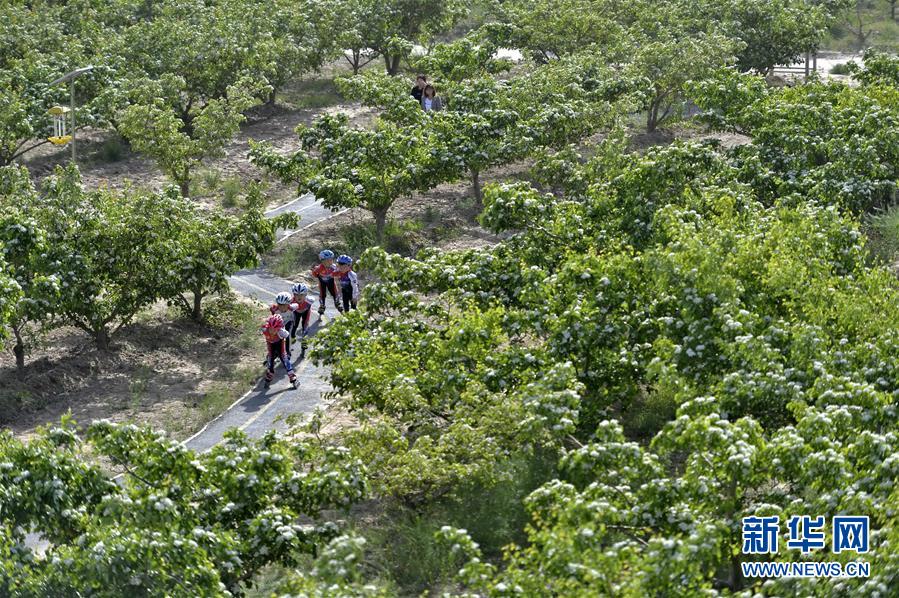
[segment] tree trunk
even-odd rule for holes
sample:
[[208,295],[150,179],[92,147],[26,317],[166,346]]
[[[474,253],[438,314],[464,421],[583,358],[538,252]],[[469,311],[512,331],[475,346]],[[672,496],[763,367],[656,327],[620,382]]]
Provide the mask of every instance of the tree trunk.
[[398,74],[401,60],[401,55],[391,55],[386,53],[382,56],[384,56],[386,71],[389,76],[394,76]]
[[858,26],[856,31],[857,41],[857,49],[862,50],[865,48],[866,42],[870,32],[865,33],[862,11],[863,5],[862,7],[863,0],[857,0],[856,5],[856,17]]
[[896,19],[896,10],[897,0],[891,0],[891,19],[895,21]]
[[192,319],[196,322],[201,322],[203,318],[202,317],[202,301],[203,295],[202,290],[197,288],[193,290],[193,296]]
[[102,351],[108,351],[110,348],[110,337],[107,329],[105,325],[95,332],[95,344],[97,348]]
[[386,226],[387,209],[383,210],[376,210],[372,212],[375,219],[376,227],[376,239],[379,246],[383,246],[384,242],[384,233]]
[[658,124],[658,105],[654,99],[647,112],[647,116],[646,127],[647,133],[652,133],[656,128]]
[[472,190],[473,196],[479,206],[482,202],[482,197],[479,176],[480,174],[478,170],[472,168],[471,172],[471,176]]
[[276,99],[277,91],[275,87],[272,87],[266,102],[268,106],[274,106],[276,102]]
[[353,60],[352,58],[351,64],[353,71],[354,76],[358,75],[360,67],[361,59],[361,50],[353,49],[352,52]]
[[190,194],[190,186],[189,177],[179,180],[178,184],[179,186],[181,195],[185,198],[189,198]]
[[13,349],[16,361],[17,376],[20,380],[24,378],[25,374],[25,346],[22,338],[20,329],[16,326],[13,326],[12,329],[15,335],[16,343]]

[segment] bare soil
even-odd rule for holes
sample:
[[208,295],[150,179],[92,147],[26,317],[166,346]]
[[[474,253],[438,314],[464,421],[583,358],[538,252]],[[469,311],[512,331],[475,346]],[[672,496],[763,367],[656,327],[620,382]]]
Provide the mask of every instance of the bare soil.
[[[277,151],[286,153],[298,150],[298,141],[295,129],[300,125],[310,125],[319,114],[340,111],[347,114],[352,124],[361,126],[372,121],[374,112],[357,104],[342,104],[324,109],[298,109],[281,105],[262,105],[252,110],[235,139],[225,148],[222,156],[208,160],[194,173],[194,179],[201,179],[204,171],[217,171],[222,181],[233,177],[245,183],[256,180],[265,182],[270,206],[279,205],[297,196],[296,189],[269,176],[249,161],[250,141],[266,141]],[[89,189],[107,187],[117,189],[130,186],[159,191],[170,183],[153,160],[131,151],[127,143],[113,132],[88,128],[78,132],[76,152],[84,183]],[[38,182],[52,173],[56,166],[65,164],[71,159],[70,147],[59,148],[47,143],[27,154],[24,163]],[[210,206],[219,204],[221,197],[220,190],[201,189],[192,198],[199,203]],[[109,144],[117,148],[111,155],[119,159],[110,161]]]
[[261,373],[262,340],[250,327],[263,316],[262,306],[253,305],[250,321],[214,326],[195,323],[172,314],[163,303],[141,315],[139,321],[124,328],[114,340],[112,352],[99,352],[83,332],[69,327],[53,330],[43,344],[28,357],[26,378],[20,381],[16,375],[14,359],[9,351],[0,352],[0,423],[22,437],[32,434],[37,426],[58,421],[61,416],[70,412],[77,422],[86,424],[95,419],[139,423],[166,430],[176,438],[187,437],[249,388],[251,380]]
[[[31,434],[38,425],[53,422],[68,411],[83,424],[97,418],[144,423],[169,430],[175,437],[185,437],[223,410],[248,388],[258,373],[262,342],[258,334],[249,335],[238,326],[215,328],[176,318],[159,304],[122,332],[110,353],[97,352],[83,333],[69,327],[52,331],[44,343],[30,355],[27,378],[18,380],[11,351],[0,352],[0,423],[23,435]],[[223,156],[207,161],[194,175],[199,182],[206,178],[235,181],[244,186],[251,180],[264,180],[271,207],[295,198],[297,189],[267,176],[248,160],[250,140],[263,140],[284,154],[298,149],[295,128],[323,113],[345,112],[353,125],[367,126],[375,119],[373,110],[343,102],[336,94],[329,76],[295,82],[283,89],[277,105],[262,105],[251,111],[238,136],[225,149]],[[493,245],[500,239],[480,227],[475,219],[480,210],[473,199],[469,183],[465,179],[396,201],[388,216],[402,226],[390,250],[412,255],[422,247],[437,247],[448,251]],[[169,183],[154,161],[133,152],[111,132],[87,129],[78,134],[78,161],[88,188],[137,186],[157,191]],[[311,284],[308,273],[322,247],[351,252],[352,236],[373,223],[369,213],[356,208],[330,218],[282,243],[265,262],[281,275]],[[715,137],[728,147],[748,142],[738,136],[712,135],[692,127],[641,134],[635,131],[630,149],[641,150],[678,139]],[[50,174],[56,166],[68,162],[71,150],[46,144],[29,154],[25,163],[37,181]],[[526,179],[530,163],[519,163],[482,173],[482,185],[511,178]],[[222,187],[211,188],[199,183],[192,199],[205,206],[222,205]],[[352,416],[333,406],[328,409],[338,428],[352,425]]]

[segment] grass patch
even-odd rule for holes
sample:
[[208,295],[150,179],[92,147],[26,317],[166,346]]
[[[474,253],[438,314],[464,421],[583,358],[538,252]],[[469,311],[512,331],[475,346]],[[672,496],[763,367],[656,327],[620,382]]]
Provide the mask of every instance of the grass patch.
[[[305,242],[284,245],[271,254],[265,262],[265,267],[278,276],[289,279],[296,273],[311,268],[318,260],[318,253],[324,246]],[[424,225],[416,220],[399,221],[391,220],[386,224],[385,231],[384,248],[389,252],[408,256],[413,254],[420,248],[429,243],[423,232]],[[357,259],[367,249],[377,245],[375,223],[366,221],[345,226],[327,246],[338,254],[347,254]],[[449,231],[440,231],[445,233],[450,235]]]
[[200,424],[204,423],[223,412],[240,396],[259,379],[261,372],[261,366],[242,366],[229,369],[227,377],[223,380],[214,382],[211,388],[207,391],[198,405],[198,409]]
[[265,263],[265,267],[281,278],[290,278],[297,272],[310,268],[313,264],[317,262],[318,254],[321,248],[317,248],[308,243],[301,243],[299,244],[288,244],[281,247]]
[[99,151],[100,159],[105,162],[110,163],[117,162],[123,159],[129,150],[125,141],[117,135],[113,135],[105,140],[102,144]]
[[319,77],[299,80],[287,85],[277,93],[277,99],[281,102],[302,109],[322,109],[340,104],[343,100],[336,87],[332,78]]
[[[258,310],[248,303],[239,300],[234,291],[229,291],[205,300],[203,306],[206,325],[227,338],[227,344],[223,349],[230,352],[229,349],[242,353],[255,349],[262,355],[263,346],[258,327],[261,317]],[[214,381],[195,405],[197,415],[188,422],[169,422],[167,428],[177,435],[184,436],[195,431],[206,422],[226,410],[231,404],[257,381],[262,370],[252,362],[251,364],[225,368],[225,375],[219,379]]]
[[[899,24],[890,18],[888,3],[882,3],[862,11],[862,30],[867,36],[866,45],[876,47],[885,51],[896,51],[899,47]],[[859,44],[859,39],[856,32],[858,24],[853,4],[852,8],[845,12],[843,18],[839,20],[831,27],[827,37],[822,42],[822,49],[840,52],[856,52],[863,49]]]
[[368,540],[367,557],[383,582],[396,586],[398,595],[416,595],[429,591],[433,594],[452,589],[452,578],[462,564],[459,559],[435,541],[434,535],[444,525],[464,528],[480,546],[486,559],[496,561],[501,557],[503,548],[511,543],[522,544],[526,541],[524,530],[529,518],[523,504],[524,498],[542,484],[556,475],[556,455],[544,454],[507,463],[499,482],[491,486],[475,485],[459,488],[452,497],[433,503],[420,512],[397,506],[388,507],[372,520],[357,519],[351,523],[356,532]]
[[899,257],[899,206],[892,206],[882,213],[869,215],[863,219],[862,228],[869,238],[868,246],[875,261],[888,264],[894,263]]
[[627,437],[647,441],[654,437],[664,426],[675,417],[677,406],[671,394],[654,392],[633,401],[621,416],[621,422]]
[[222,183],[221,188],[222,196],[221,201],[223,208],[233,208],[238,206],[239,201],[243,187],[242,181],[239,177],[235,176],[227,179]]
[[243,182],[239,176],[232,176],[224,178],[220,170],[213,168],[206,168],[199,171],[190,179],[190,192],[192,197],[201,197],[218,196],[223,208],[233,208],[238,207],[243,189]]
[[[398,221],[390,219],[385,225],[383,246],[386,251],[403,255],[411,255],[422,245],[424,240],[420,233],[423,227],[421,223],[415,220]],[[378,245],[376,235],[376,227],[374,222],[363,222],[350,225],[341,231],[340,238],[340,243],[336,250],[346,253],[352,256],[358,256],[368,248]]]
[[130,407],[135,410],[139,408],[146,395],[146,391],[149,386],[153,373],[152,369],[146,366],[140,366],[133,375],[129,383],[130,403]]

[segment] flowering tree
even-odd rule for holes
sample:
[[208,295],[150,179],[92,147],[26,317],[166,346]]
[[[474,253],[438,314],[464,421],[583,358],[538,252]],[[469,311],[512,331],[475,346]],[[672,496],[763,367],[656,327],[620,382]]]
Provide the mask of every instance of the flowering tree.
[[[0,560],[0,592],[20,596],[70,595],[90,588],[94,595],[111,597],[134,593],[204,596],[240,595],[259,570],[270,564],[294,567],[303,554],[313,554],[339,533],[339,527],[321,516],[324,509],[346,508],[364,495],[363,465],[342,450],[313,441],[288,441],[272,432],[254,443],[238,432],[230,433],[224,443],[198,455],[158,432],[101,421],[90,425],[82,438],[72,422],[64,420],[61,425],[47,429],[27,444],[13,438],[7,431],[0,435],[0,486],[6,490],[0,497]],[[51,543],[45,558],[37,559],[23,541],[27,528],[40,533]],[[84,455],[89,450],[93,456],[102,456],[125,474],[119,482]]]
[[60,296],[58,267],[60,263],[58,249],[48,242],[47,233],[33,217],[28,216],[20,210],[23,205],[35,205],[37,198],[26,169],[9,166],[0,170],[0,204],[3,208],[3,215],[0,219],[0,254],[22,294],[16,304],[8,324],[15,341],[13,349],[19,377],[24,376],[26,355],[32,338],[39,337],[50,328],[56,304]]
[[899,103],[895,88],[873,73],[884,71],[875,61],[870,75],[858,75],[872,80],[864,88],[853,88],[836,83],[816,83],[780,90],[767,90],[756,78],[724,72],[707,82],[695,85],[693,94],[698,104],[707,111],[714,126],[750,136],[753,144],[732,149],[730,153],[743,170],[743,178],[761,192],[765,201],[772,202],[778,197],[794,192],[805,194],[827,204],[837,204],[859,212],[886,205],[895,197],[899,171]]
[[255,144],[251,153],[254,162],[272,172],[285,181],[298,183],[300,192],[312,192],[327,207],[332,209],[361,207],[371,212],[375,220],[377,241],[382,242],[388,212],[396,199],[435,186],[441,178],[425,168],[427,149],[418,130],[403,128],[386,121],[378,121],[374,129],[349,128],[345,115],[331,116],[320,117],[311,127],[298,127],[302,149],[289,156],[280,156],[264,144]]
[[180,93],[184,82],[179,76],[171,76],[162,81],[162,86],[172,85],[166,93],[154,83],[148,83],[144,90],[146,101],[129,105],[118,116],[120,133],[129,140],[134,148],[154,158],[159,166],[179,187],[181,194],[185,197],[189,197],[191,174],[201,163],[203,159],[221,154],[225,146],[239,129],[239,125],[245,120],[244,111],[258,103],[264,88],[245,81],[230,87],[225,97],[221,99],[209,99],[205,103],[195,106],[191,105],[180,115],[169,107],[162,98],[167,93]]
[[[265,200],[258,187],[253,187],[247,195],[243,212],[238,216],[227,215],[217,211],[205,212],[194,208],[183,225],[183,236],[179,243],[179,255],[173,258],[176,275],[171,278],[167,298],[177,304],[196,321],[202,320],[202,299],[210,293],[223,291],[228,288],[228,277],[239,270],[256,266],[260,256],[274,246],[277,229],[296,228],[299,218],[295,213],[282,214],[274,218],[266,218],[264,214]],[[188,300],[184,295],[184,290],[192,293],[192,300]]]

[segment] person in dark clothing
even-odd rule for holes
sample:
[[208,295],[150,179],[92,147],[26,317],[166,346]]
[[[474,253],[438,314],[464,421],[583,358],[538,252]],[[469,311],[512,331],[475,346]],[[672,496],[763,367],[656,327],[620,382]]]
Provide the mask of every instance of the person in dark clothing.
[[415,98],[417,102],[421,103],[424,89],[427,85],[427,80],[425,75],[419,74],[416,79],[416,83],[413,87],[410,93]]

